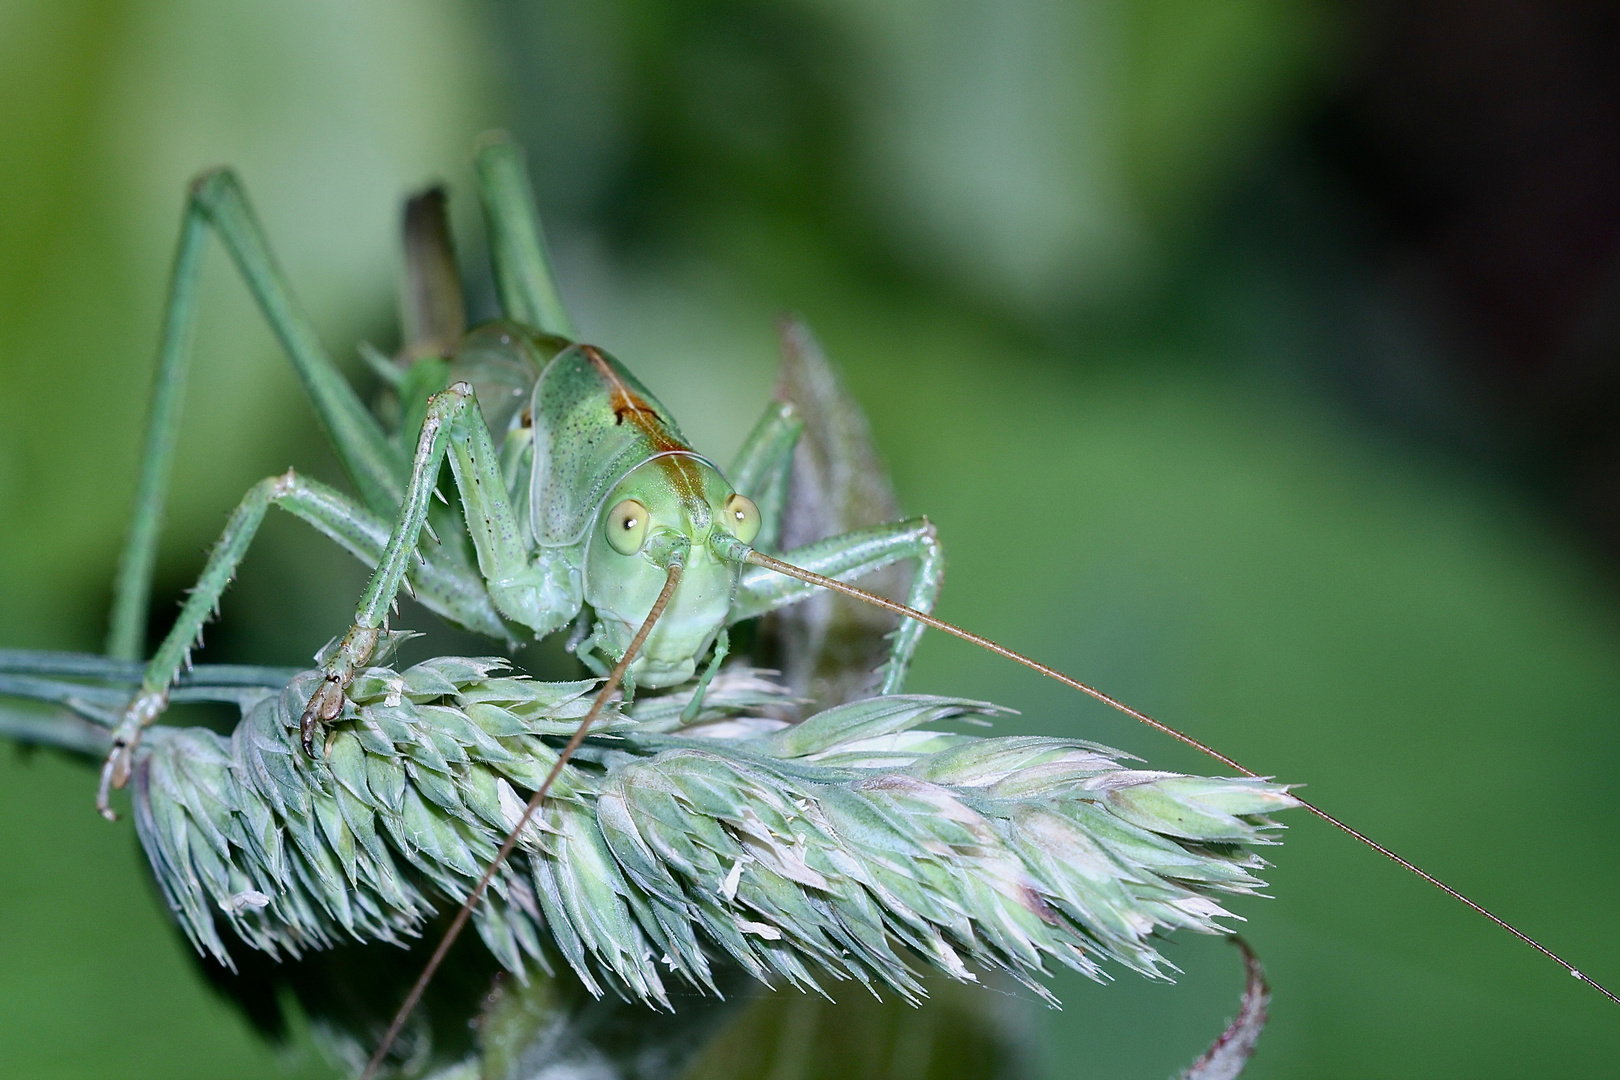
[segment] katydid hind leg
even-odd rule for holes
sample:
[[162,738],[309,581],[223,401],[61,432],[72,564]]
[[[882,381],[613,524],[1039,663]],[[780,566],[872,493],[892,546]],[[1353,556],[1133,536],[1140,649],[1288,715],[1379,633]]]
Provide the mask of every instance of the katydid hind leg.
[[[925,518],[856,530],[797,548],[782,555],[784,561],[814,573],[841,580],[857,578],[908,559],[916,562],[906,606],[917,611],[931,612],[943,582],[944,554],[934,526]],[[729,621],[733,623],[809,599],[820,591],[816,586],[755,565],[744,569]],[[894,633],[888,657],[883,666],[882,693],[898,693],[924,627],[917,620],[906,619]]]
[[171,271],[133,515],[116,574],[107,648],[109,656],[134,661],[145,653],[145,636],[157,550],[169,481],[171,476],[190,359],[191,334],[202,253],[207,236],[207,223],[193,203],[187,206]]
[[537,208],[521,150],[504,131],[487,134],[476,152],[475,164],[488,232],[489,244],[501,307],[508,318],[547,333],[572,340],[575,335],[552,274]]
[[[767,553],[798,548],[900,519],[899,506],[861,406],[844,385],[841,376],[802,321],[788,317],[779,323],[781,355],[772,408],[791,410],[792,440],[758,485],[762,527],[753,547]],[[869,673],[894,655],[891,637],[896,625],[883,613],[829,594],[780,610],[762,624],[761,633],[773,646],[772,664],[780,666],[787,684],[827,705],[872,693]],[[897,565],[866,579],[867,587],[897,598],[905,596],[908,569]],[[885,684],[896,689],[903,658]],[[902,658],[915,641],[900,641]]]
[[178,433],[196,315],[197,287],[209,230],[216,231],[294,367],[339,458],[367,505],[376,511],[391,512],[402,490],[406,463],[338,369],[291,290],[274,257],[236,176],[228,170],[216,170],[200,175],[191,185],[171,273],[132,523],[119,564],[108,641],[109,655],[137,660],[144,651],[144,635],[161,524]]

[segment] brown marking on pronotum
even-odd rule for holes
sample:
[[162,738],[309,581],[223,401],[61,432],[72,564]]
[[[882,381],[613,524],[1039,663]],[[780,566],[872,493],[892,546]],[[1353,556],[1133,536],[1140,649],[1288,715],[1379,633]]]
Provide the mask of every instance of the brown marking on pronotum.
[[628,418],[654,445],[659,452],[688,448],[672,437],[651,404],[624,381],[598,349],[592,346],[582,344],[581,351],[608,385],[610,405],[615,415],[616,424],[622,424]]
[[702,502],[702,481],[690,448],[671,433],[654,407],[623,380],[599,350],[589,345],[580,345],[581,351],[606,383],[609,391],[609,403],[619,426],[628,421],[644,435],[656,453],[666,455],[657,459],[658,466],[678,495],[686,502]]

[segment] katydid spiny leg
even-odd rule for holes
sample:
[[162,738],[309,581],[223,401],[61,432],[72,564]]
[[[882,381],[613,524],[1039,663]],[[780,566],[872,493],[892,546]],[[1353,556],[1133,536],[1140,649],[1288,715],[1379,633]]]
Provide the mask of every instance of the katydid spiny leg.
[[[840,580],[854,579],[908,558],[917,562],[906,605],[921,612],[931,612],[943,583],[944,555],[934,527],[925,517],[908,521],[871,527],[827,538],[783,554],[781,559],[805,570]],[[743,572],[728,623],[735,623],[806,599],[817,592],[817,587],[760,567],[749,567]],[[889,658],[883,666],[882,694],[898,693],[924,627],[920,622],[906,618],[894,634]]]
[[384,553],[357,606],[354,623],[324,667],[325,678],[301,717],[301,733],[306,751],[312,751],[314,726],[335,719],[341,710],[344,691],[354,676],[367,665],[410,566],[424,558],[417,548],[443,462],[449,456],[468,531],[472,537],[486,596],[502,614],[524,625],[541,637],[565,626],[579,611],[581,600],[572,575],[560,574],[546,556],[531,560],[527,533],[513,511],[498,455],[471,386],[459,381],[433,397],[422,425],[405,497]]
[[[812,569],[811,562],[823,566],[822,573],[848,579],[870,573],[911,557],[919,561],[908,600],[909,606],[930,612],[942,585],[943,555],[933,527],[924,520],[880,525],[836,535],[783,554],[788,561]],[[749,433],[728,474],[738,491],[754,499],[761,513],[761,531],[750,546],[769,555],[778,552],[783,517],[796,451],[806,425],[792,403],[773,400]],[[817,590],[811,586],[752,568],[743,573],[732,622],[810,598]],[[890,658],[883,666],[882,693],[898,692],[924,627],[908,619],[893,631]]]
[[[187,663],[190,652],[245,555],[269,506],[277,506],[303,519],[369,565],[376,565],[383,557],[390,530],[386,521],[341,493],[290,471],[255,484],[235,509],[177,619],[144,671],[140,689],[113,735],[113,748],[103,766],[97,806],[104,816],[112,816],[107,802],[110,790],[127,782],[131,755],[143,729],[154,721],[167,705],[169,689]],[[426,558],[410,569],[416,599],[443,616],[485,633],[505,634],[504,627],[476,573],[442,559]]]
[[315,724],[331,722],[340,714],[347,685],[369,662],[411,563],[422,559],[417,547],[456,419],[475,406],[470,387],[461,382],[434,396],[423,422],[411,474],[398,517],[383,554],[360,599],[353,624],[324,666],[325,678],[311,698],[301,718],[301,737],[306,753],[312,753]]

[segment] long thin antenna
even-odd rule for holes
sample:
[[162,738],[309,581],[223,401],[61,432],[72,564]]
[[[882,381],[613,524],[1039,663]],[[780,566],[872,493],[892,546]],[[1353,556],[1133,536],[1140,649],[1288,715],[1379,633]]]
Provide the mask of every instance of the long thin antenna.
[[[741,557],[748,562],[873,605],[917,621],[998,654],[1083,693],[1203,753],[1245,776],[1260,778],[1257,773],[1202,742],[1127,705],[1112,696],[986,638],[862,588],[800,568],[751,549]],[[1308,801],[1298,799],[1303,808],[1376,851],[1494,923],[1562,967],[1573,977],[1590,985],[1615,1004],[1620,1004],[1620,997],[1545,946],[1444,882]]]
[[597,695],[589,710],[555,762],[450,925],[397,1013],[362,1075],[360,1080],[372,1080],[436,972],[501,866],[515,846],[519,835],[539,808],[563,768],[581,744],[609,698],[620,684],[629,666],[667,606],[682,576],[682,562],[671,561],[666,582],[647,616]]

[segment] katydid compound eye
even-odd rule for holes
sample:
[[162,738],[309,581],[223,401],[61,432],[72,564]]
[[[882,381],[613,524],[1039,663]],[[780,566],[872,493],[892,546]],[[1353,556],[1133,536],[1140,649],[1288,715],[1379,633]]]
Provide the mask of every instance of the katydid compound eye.
[[627,556],[637,554],[647,537],[650,515],[646,507],[636,499],[625,499],[613,507],[606,516],[605,529],[606,539],[615,551]]
[[750,499],[740,494],[733,494],[724,502],[723,519],[729,531],[745,544],[750,543],[755,539],[761,529],[761,516],[757,505]]

